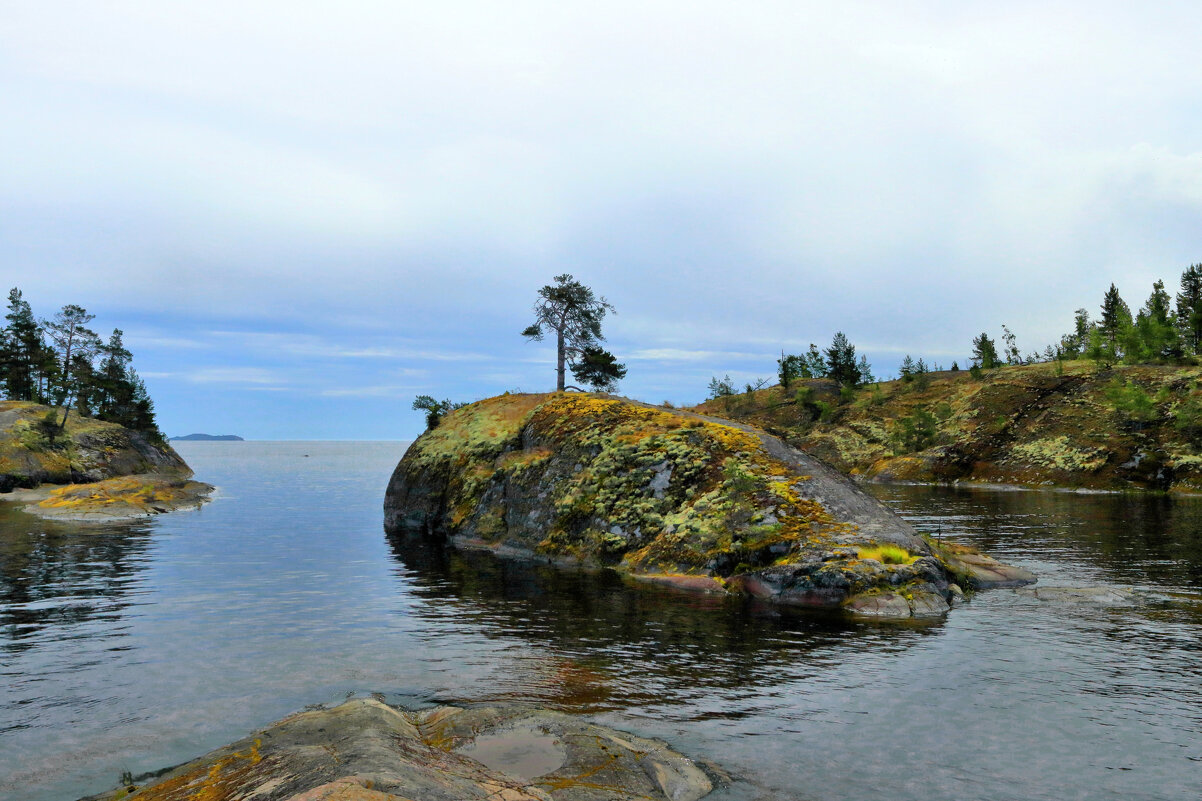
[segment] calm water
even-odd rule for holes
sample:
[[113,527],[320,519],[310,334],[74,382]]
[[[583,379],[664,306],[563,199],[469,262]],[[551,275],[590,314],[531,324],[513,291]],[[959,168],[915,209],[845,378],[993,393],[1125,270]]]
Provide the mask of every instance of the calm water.
[[1202,501],[1042,493],[883,488],[873,490],[924,529],[973,542],[1039,573],[1047,585],[1133,585],[1165,596],[1140,609],[1065,608],[1006,591],[983,593],[939,624],[920,626],[857,624],[819,616],[789,615],[627,586],[609,574],[564,574],[388,541],[381,529],[383,486],[405,446],[400,443],[179,443],[198,476],[220,486],[220,496],[204,509],[131,524],[82,529],[44,523],[0,509],[0,798],[56,801],[111,787],[123,771],[142,772],[187,760],[306,705],[377,691],[395,702],[521,700],[586,713],[601,722],[666,739],[685,752],[717,761],[741,779],[716,799],[1176,799],[1197,797],[1202,786]]

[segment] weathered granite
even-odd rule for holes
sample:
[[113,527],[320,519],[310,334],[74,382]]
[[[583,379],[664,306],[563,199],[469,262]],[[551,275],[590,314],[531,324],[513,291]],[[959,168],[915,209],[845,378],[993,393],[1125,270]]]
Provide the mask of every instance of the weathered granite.
[[589,723],[565,714],[516,706],[440,707],[418,711],[401,710],[374,699],[355,699],[335,707],[303,711],[247,738],[146,781],[91,797],[90,801],[198,801],[454,801],[698,801],[714,788],[706,771],[665,744]]

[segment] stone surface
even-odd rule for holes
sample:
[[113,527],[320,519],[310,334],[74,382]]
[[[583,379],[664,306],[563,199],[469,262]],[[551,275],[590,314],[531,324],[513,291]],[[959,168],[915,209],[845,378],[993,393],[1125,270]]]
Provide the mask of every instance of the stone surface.
[[1069,605],[1107,607],[1132,607],[1148,601],[1148,595],[1132,588],[1116,587],[1023,587],[1016,592],[1050,603]]
[[182,508],[194,507],[206,501],[213,487],[190,479],[192,472],[171,446],[144,432],[134,431],[109,423],[69,413],[64,430],[46,421],[48,417],[61,421],[61,412],[34,403],[15,401],[0,401],[0,500],[25,504],[25,511],[48,518],[105,521],[146,516]]
[[1013,588],[1035,583],[1037,579],[1033,573],[1024,569],[1002,563],[991,557],[961,546],[947,545],[939,549],[939,555],[952,571],[964,577],[967,586],[976,589]]
[[[139,786],[131,795],[127,787],[92,797],[93,801],[129,798],[144,801],[236,801],[518,801],[696,801],[711,792],[714,784],[704,770],[663,743],[587,723],[566,714],[513,706],[461,708],[444,706],[422,711],[403,711],[373,699],[355,699],[336,707],[299,712],[250,737],[171,770]],[[488,758],[488,764],[472,755],[478,752]]]
[[[393,534],[422,536],[463,548],[485,548],[499,555],[565,564],[611,567],[634,577],[693,591],[739,593],[781,605],[845,609],[857,614],[929,617],[947,608],[949,577],[941,557],[907,523],[842,474],[817,459],[749,426],[607,396],[563,394],[507,395],[471,404],[454,412],[410,447],[391,478],[385,497],[385,525]],[[925,595],[919,604],[853,605],[848,600],[884,589],[906,596]],[[987,561],[990,570],[1002,571],[1006,566]],[[933,592],[943,603],[924,597]]]

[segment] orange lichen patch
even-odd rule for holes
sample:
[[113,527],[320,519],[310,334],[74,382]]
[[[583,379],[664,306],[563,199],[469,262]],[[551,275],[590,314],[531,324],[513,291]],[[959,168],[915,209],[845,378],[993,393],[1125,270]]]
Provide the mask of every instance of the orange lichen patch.
[[200,765],[182,774],[166,780],[138,792],[135,797],[147,801],[232,801],[237,798],[241,798],[246,787],[252,780],[252,772],[262,759],[259,750],[262,740],[256,739],[248,750],[227,755],[208,765]]
[[69,485],[52,490],[47,498],[37,505],[47,509],[68,509],[84,511],[91,509],[100,509],[117,503],[143,510],[172,503],[177,497],[176,488],[169,483],[149,481],[144,477],[134,475],[87,484]]

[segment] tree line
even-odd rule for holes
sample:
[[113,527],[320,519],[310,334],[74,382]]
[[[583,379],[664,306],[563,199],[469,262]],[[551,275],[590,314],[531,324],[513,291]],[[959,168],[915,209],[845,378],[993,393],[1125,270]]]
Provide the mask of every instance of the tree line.
[[1178,293],[1170,297],[1163,280],[1154,281],[1150,295],[1134,315],[1113,282],[1104,294],[1097,318],[1092,318],[1087,307],[1075,310],[1072,330],[1055,343],[1024,357],[1017,346],[1012,332],[1003,325],[1003,347],[1000,353],[996,342],[983,332],[973,340],[972,364],[982,369],[991,369],[1005,364],[1016,365],[1087,358],[1096,361],[1100,365],[1125,364],[1165,364],[1195,362],[1202,353],[1202,263],[1188,266],[1181,276]]
[[79,415],[111,422],[161,438],[155,418],[154,405],[143,382],[132,366],[132,354],[123,344],[123,331],[115,328],[106,342],[88,326],[96,318],[79,305],[67,304],[50,319],[37,319],[18,287],[9,292],[5,324],[0,333],[0,385],[7,400],[29,401],[54,407],[46,420],[61,431],[65,426],[69,412],[74,408]]

